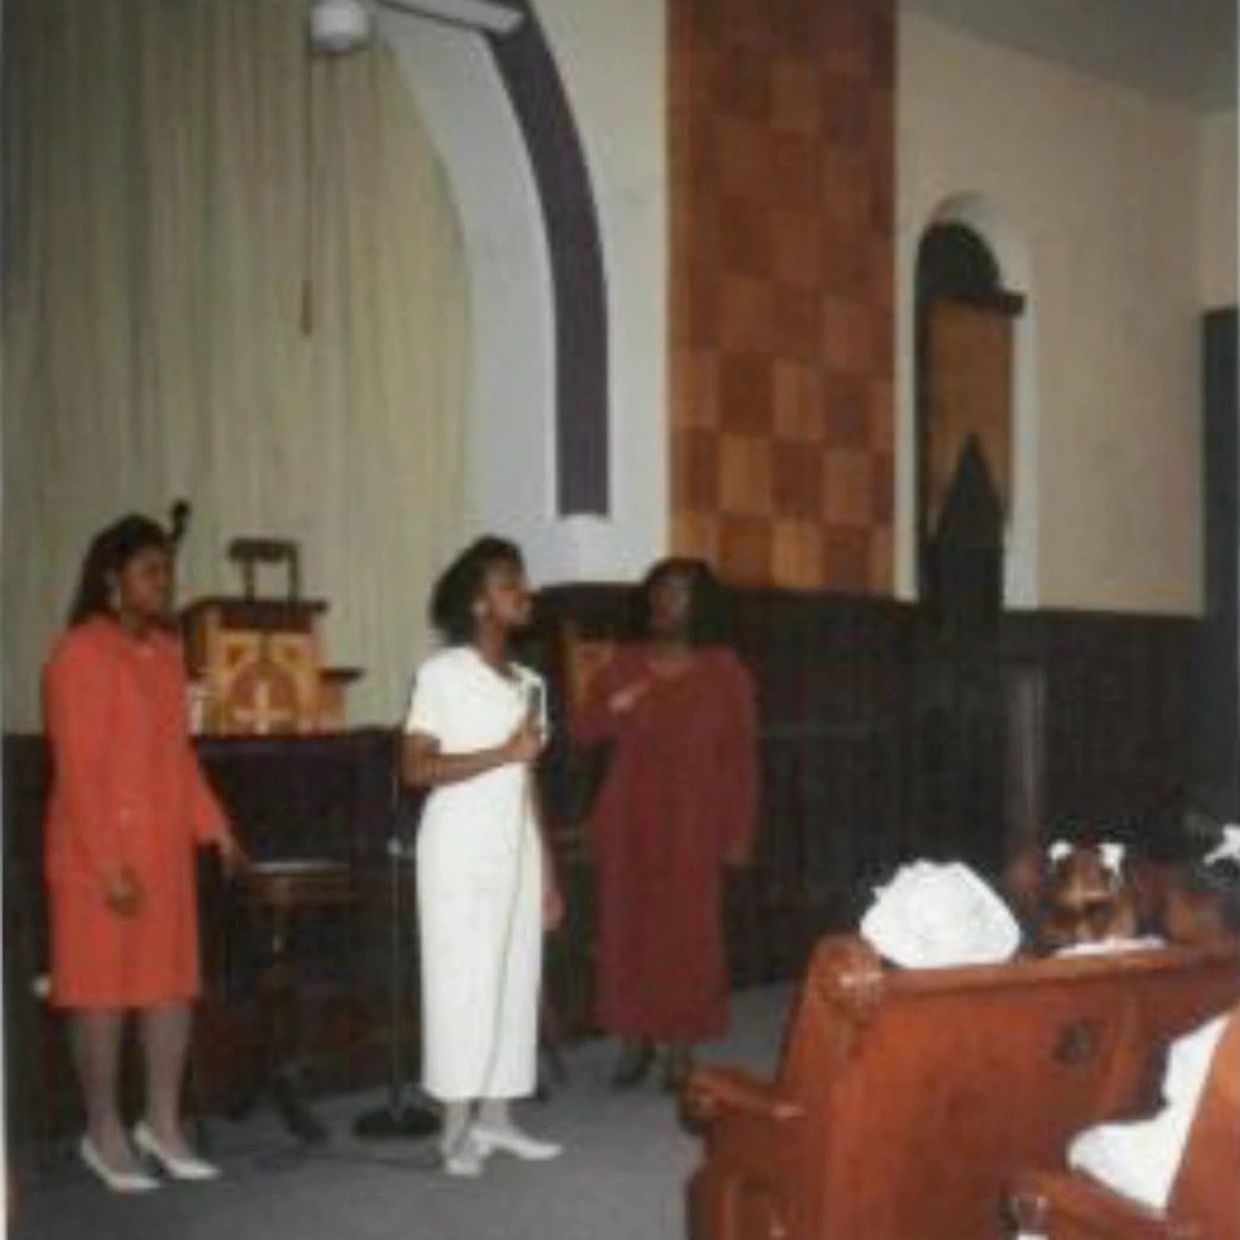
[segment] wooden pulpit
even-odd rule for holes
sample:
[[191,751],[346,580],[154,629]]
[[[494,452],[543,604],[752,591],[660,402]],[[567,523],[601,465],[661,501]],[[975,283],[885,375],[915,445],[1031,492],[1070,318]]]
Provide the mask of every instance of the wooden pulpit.
[[[188,668],[195,694],[195,731],[220,735],[303,734],[342,730],[346,720],[346,687],[361,674],[355,669],[325,667],[321,627],[328,603],[299,597],[299,556],[296,544],[280,540],[238,538],[230,546],[230,556],[242,570],[244,594],[238,597],[208,597],[191,604],[183,614]],[[288,590],[284,598],[258,597],[255,570],[262,563],[284,563],[288,573]]]

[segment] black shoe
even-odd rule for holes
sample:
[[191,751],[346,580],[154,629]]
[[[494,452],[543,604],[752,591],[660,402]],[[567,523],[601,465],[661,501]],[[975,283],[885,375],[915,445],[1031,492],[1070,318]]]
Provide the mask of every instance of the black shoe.
[[653,1043],[645,1038],[636,1042],[628,1041],[622,1043],[621,1049],[612,1077],[612,1087],[618,1089],[634,1088],[645,1079],[654,1063],[655,1052]]

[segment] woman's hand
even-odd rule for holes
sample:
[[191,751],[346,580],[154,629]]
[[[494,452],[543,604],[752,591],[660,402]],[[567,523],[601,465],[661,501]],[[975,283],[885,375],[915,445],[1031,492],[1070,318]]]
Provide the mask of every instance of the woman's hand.
[[505,743],[504,750],[509,762],[527,764],[534,762],[542,752],[545,742],[541,729],[532,715],[527,715]]
[[619,690],[611,696],[608,703],[609,709],[613,714],[624,714],[631,710],[637,705],[650,689],[652,682],[648,679],[635,682]]
[[249,868],[251,863],[248,855],[231,832],[226,831],[218,840],[217,846],[221,867],[225,876],[229,879],[233,879],[245,873]]
[[122,865],[110,876],[105,885],[105,900],[109,908],[118,915],[124,917],[136,916],[141,907],[144,895],[141,883],[133,869],[127,865]]
[[565,913],[565,904],[561,890],[557,882],[552,881],[545,884],[543,894],[542,918],[544,931],[549,932],[559,929],[563,922]]

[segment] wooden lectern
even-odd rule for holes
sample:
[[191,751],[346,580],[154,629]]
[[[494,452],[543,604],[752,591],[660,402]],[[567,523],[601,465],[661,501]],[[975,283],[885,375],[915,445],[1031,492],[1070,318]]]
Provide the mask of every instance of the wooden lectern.
[[[228,554],[242,572],[243,596],[204,598],[184,612],[188,667],[199,697],[195,730],[225,736],[304,735],[345,729],[345,688],[360,672],[324,667],[321,625],[328,604],[300,598],[300,556],[295,542],[244,537],[231,543]],[[244,900],[254,924],[268,943],[268,956],[256,986],[262,1012],[265,1063],[249,1102],[267,1093],[292,1132],[304,1142],[323,1140],[326,1131],[307,1106],[301,1086],[300,1034],[306,1003],[300,987],[297,939],[302,924],[353,910],[361,902],[351,864],[331,856],[285,855],[265,859],[249,867],[243,879]],[[288,588],[284,598],[260,598],[257,589],[257,569],[266,563],[285,566]],[[252,825],[238,821],[238,832],[245,840]]]
[[[201,717],[195,730],[218,735],[303,734],[342,730],[345,724],[346,687],[361,674],[357,669],[325,668],[320,625],[329,605],[325,601],[300,599],[299,551],[295,543],[282,540],[242,538],[230,544],[229,555],[242,571],[244,595],[237,597],[215,597],[198,600],[183,612],[188,670],[200,696]],[[259,598],[256,589],[256,568],[263,563],[285,564],[289,585],[285,598]]]

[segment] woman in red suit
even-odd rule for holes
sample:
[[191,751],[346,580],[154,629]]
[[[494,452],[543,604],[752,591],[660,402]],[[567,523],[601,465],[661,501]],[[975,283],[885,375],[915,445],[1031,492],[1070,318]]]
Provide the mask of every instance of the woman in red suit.
[[651,1067],[656,1043],[667,1044],[665,1086],[677,1086],[688,1069],[692,1044],[724,1033],[727,1022],[727,975],[720,911],[723,867],[747,862],[754,828],[756,783],[754,686],[750,674],[721,639],[720,587],[708,567],[700,561],[670,558],[655,566],[643,585],[648,641],[622,651],[599,673],[573,731],[579,745],[613,741],[607,776],[590,817],[596,866],[598,917],[598,1023],[624,1042],[614,1081],[619,1087],[637,1083]]
[[[168,626],[171,574],[170,546],[162,528],[146,518],[130,515],[96,536],[85,560],[68,630],[56,643],[44,672],[45,725],[53,762],[53,781],[45,828],[45,865],[50,905],[52,1002],[69,1013],[72,1050],[84,1097],[87,1125],[79,1153],[91,1170],[113,1191],[142,1192],[158,1185],[135,1156],[134,1145],[173,1178],[212,1179],[217,1170],[193,1154],[181,1130],[180,1097],[194,1000],[199,988],[194,852],[200,843],[216,846],[230,871],[242,859],[223,813],[200,772],[186,727],[186,681],[179,644]],[[128,1009],[138,1013],[146,1067],[146,1116],[129,1139],[119,1114],[117,1084],[122,1024]]]

